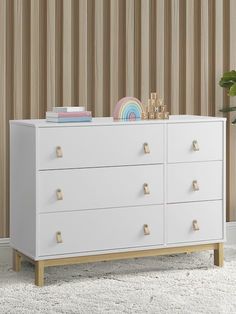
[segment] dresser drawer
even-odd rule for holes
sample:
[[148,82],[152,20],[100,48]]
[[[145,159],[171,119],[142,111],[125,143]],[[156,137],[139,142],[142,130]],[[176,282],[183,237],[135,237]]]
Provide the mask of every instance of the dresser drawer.
[[[163,206],[156,206],[122,208],[104,209],[97,210],[62,213],[41,214],[39,224],[39,254],[40,256],[92,251],[119,249],[133,247],[142,247],[163,244]],[[57,243],[60,239],[63,243]],[[58,231],[61,234],[57,235]]]
[[148,166],[135,166],[115,167],[97,168],[42,171],[39,174],[39,186],[38,203],[40,212],[66,211],[86,209],[113,207],[142,205],[155,204],[159,204],[163,203],[163,165],[150,165]]
[[223,194],[222,185],[222,176],[223,170],[221,161],[214,161],[212,162],[182,163],[180,164],[169,164],[167,167],[167,202],[170,203],[181,202],[196,201],[207,200],[222,199],[222,192]]
[[164,150],[163,145],[163,125],[113,125],[113,126],[75,127],[47,128],[39,130],[38,141],[38,169],[53,169],[87,167],[108,166],[131,165],[158,163],[162,163]]
[[201,161],[214,160],[223,160],[223,149],[222,145],[223,141],[223,122],[216,122],[206,123],[195,123],[173,124],[168,125],[168,163],[179,162]]
[[223,214],[222,201],[210,201],[206,202],[198,202],[179,204],[169,204],[167,207],[167,243],[181,243],[199,241],[215,240],[219,240],[223,238],[223,229],[224,219]]

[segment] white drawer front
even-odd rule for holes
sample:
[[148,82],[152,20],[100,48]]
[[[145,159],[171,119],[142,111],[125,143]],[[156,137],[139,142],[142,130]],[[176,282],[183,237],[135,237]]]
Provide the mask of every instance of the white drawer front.
[[167,241],[170,245],[170,243],[180,243],[213,240],[218,240],[223,239],[223,216],[222,201],[209,201],[207,202],[198,202],[179,204],[169,204],[167,207]]
[[[130,165],[140,164],[163,163],[163,125],[119,125],[115,126],[73,127],[50,128],[39,129],[38,169],[55,169],[68,168],[86,167],[107,166]],[[62,157],[57,157],[57,147],[60,147],[59,156],[61,152]],[[144,146],[145,142],[148,146],[145,154]],[[150,153],[146,152],[149,148]]]
[[[158,245],[163,244],[163,206],[156,206],[121,208],[106,209],[63,213],[40,214],[39,227],[39,256],[51,255],[90,251],[108,250],[124,248]],[[61,233],[61,237],[62,243],[57,243],[57,231]],[[144,234],[144,225],[148,226],[145,230],[150,232],[149,236]],[[60,241],[60,236],[58,239]]]
[[[61,211],[65,211],[98,208],[129,206],[155,204],[159,204],[163,203],[163,165],[151,165],[147,166],[113,167],[101,168],[77,169],[65,170],[43,171],[39,172],[39,190],[38,203],[40,212]],[[145,192],[144,184],[148,185]],[[145,194],[149,190],[150,194]]]
[[[177,162],[201,161],[214,160],[222,160],[223,156],[222,150],[223,136],[223,124],[220,122],[213,122],[209,123],[195,123],[173,124],[168,124],[168,163]],[[192,142],[196,141],[195,144]]]
[[176,164],[169,164],[167,167],[167,202],[171,203],[192,201],[211,200],[218,199],[222,199],[222,161],[214,161],[212,162],[186,163]]

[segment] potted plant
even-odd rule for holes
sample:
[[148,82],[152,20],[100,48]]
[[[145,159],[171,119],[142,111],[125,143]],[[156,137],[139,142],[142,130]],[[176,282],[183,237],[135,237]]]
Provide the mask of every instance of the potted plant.
[[[219,83],[220,86],[227,89],[229,97],[230,96],[236,96],[236,72],[235,70],[231,70],[233,71],[225,72]],[[236,111],[236,106],[232,106],[234,107],[227,107],[220,110],[222,112],[227,112]],[[231,123],[236,124],[236,119]]]

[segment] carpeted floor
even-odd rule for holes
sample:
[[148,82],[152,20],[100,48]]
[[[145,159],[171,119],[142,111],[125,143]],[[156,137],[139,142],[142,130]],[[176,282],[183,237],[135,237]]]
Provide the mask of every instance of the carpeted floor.
[[46,269],[45,287],[41,288],[34,286],[34,269],[29,263],[24,262],[20,273],[13,272],[9,264],[2,262],[0,266],[0,313],[18,313],[38,313],[42,314],[59,313],[84,313],[88,314],[107,313],[173,313],[190,314],[197,313],[211,314],[236,313],[236,246],[231,246],[225,249],[225,266],[221,268],[213,266],[213,256],[211,252],[207,252],[137,259],[112,262],[104,262],[80,265],[55,267]]

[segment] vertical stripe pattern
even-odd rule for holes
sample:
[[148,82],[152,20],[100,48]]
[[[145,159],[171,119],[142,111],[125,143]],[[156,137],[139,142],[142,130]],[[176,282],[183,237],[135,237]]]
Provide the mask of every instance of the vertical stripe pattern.
[[[8,237],[9,197],[9,119],[36,118],[44,118],[45,112],[55,105],[83,105],[92,110],[93,116],[110,116],[118,99],[127,95],[137,97],[146,103],[150,92],[157,91],[159,97],[163,98],[172,114],[222,115],[219,110],[223,105],[236,104],[236,97],[230,99],[218,83],[223,72],[230,69],[236,69],[236,44],[233,31],[236,27],[236,0],[56,0],[0,0],[0,168],[0,237]],[[236,219],[236,198],[234,193],[236,182],[236,128],[228,124],[227,131],[228,171],[228,219]],[[227,116],[231,120],[235,117],[233,113]]]

